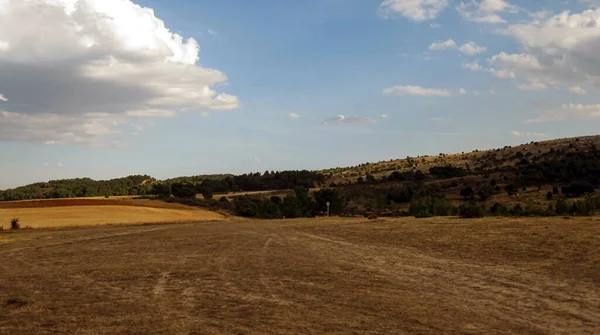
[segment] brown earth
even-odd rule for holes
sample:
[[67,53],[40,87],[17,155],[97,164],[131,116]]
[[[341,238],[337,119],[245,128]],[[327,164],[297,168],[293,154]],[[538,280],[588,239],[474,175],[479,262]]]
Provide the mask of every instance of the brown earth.
[[436,218],[423,220],[405,219],[367,221],[355,219],[260,221],[105,227],[0,232],[0,284],[0,334],[43,334],[47,333],[108,334],[333,333],[402,334],[597,334],[600,327],[600,218],[487,219],[469,220]]

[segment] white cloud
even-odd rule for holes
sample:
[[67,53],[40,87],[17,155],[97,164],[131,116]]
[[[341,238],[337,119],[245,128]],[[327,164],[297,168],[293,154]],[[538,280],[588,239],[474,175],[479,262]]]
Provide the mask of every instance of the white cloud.
[[511,133],[514,137],[536,137],[541,138],[546,137],[546,134],[542,133],[532,132],[522,132],[513,130]]
[[441,24],[437,23],[433,23],[429,25],[431,26],[430,27],[435,29],[436,28],[440,28],[441,26]]
[[129,143],[125,142],[127,141],[117,140],[115,140],[111,142],[111,147],[114,148],[124,148],[129,147]]
[[147,110],[134,110],[128,111],[125,113],[127,116],[136,117],[174,117],[178,114],[174,112],[169,110],[157,110],[149,109]]
[[472,71],[480,71],[487,72],[491,74],[496,77],[503,79],[513,79],[516,77],[515,73],[510,71],[504,70],[498,70],[494,68],[487,68],[480,65],[478,61],[474,61],[476,62],[463,62],[462,65],[463,68]]
[[300,118],[300,115],[299,115],[295,113],[289,113],[288,118],[294,120]]
[[491,58],[493,65],[499,69],[515,73],[516,77],[532,82],[544,83],[548,86],[561,87],[567,89],[574,87],[581,88],[581,92],[600,87],[600,59],[597,55],[600,48],[600,8],[576,13],[564,12],[542,20],[535,20],[531,22],[510,25],[500,32],[515,39],[525,52],[521,54],[512,54],[502,53]]
[[2,94],[0,94],[0,101],[8,102],[8,99]]
[[493,24],[506,23],[506,20],[496,13],[517,13],[521,9],[518,7],[510,4],[505,0],[484,0],[479,2],[474,1],[466,2],[461,2],[456,8],[463,18],[470,21],[481,23],[488,23]]
[[580,95],[584,95],[587,94],[587,91],[584,89],[578,86],[571,86],[573,87],[569,87],[568,90],[573,93]]
[[448,40],[442,42],[442,41],[432,43],[429,47],[429,50],[444,50],[450,48],[454,48],[456,47],[456,43],[452,39],[448,39]]
[[464,54],[469,55],[474,55],[488,51],[486,47],[478,46],[475,42],[469,41],[458,48],[459,51]]
[[467,93],[467,91],[463,88],[462,87],[459,91],[460,94],[463,95]]
[[527,14],[532,18],[538,20],[542,20],[552,14],[553,13],[547,10],[543,10],[541,11],[531,13]]
[[366,117],[362,117],[354,115],[355,116],[349,116],[347,117],[343,115],[337,115],[337,116],[327,119],[322,123],[326,125],[331,124],[342,124],[363,123],[373,123],[374,121],[373,119]]
[[235,109],[241,106],[238,97],[215,91],[214,87],[227,82],[227,77],[217,70],[197,66],[200,45],[193,39],[186,39],[168,30],[163,22],[155,16],[152,9],[140,7],[128,0],[32,0],[25,1],[0,0],[0,92],[11,98],[11,105],[0,113],[0,140],[31,141],[50,144],[57,143],[76,143],[90,145],[111,144],[105,136],[119,131],[139,117],[173,117],[181,110],[207,111]]
[[386,95],[405,95],[428,96],[442,96],[446,97],[451,95],[450,91],[443,89],[424,88],[419,86],[395,86],[384,89],[382,93]]
[[547,85],[543,83],[537,82],[529,82],[531,83],[524,84],[520,84],[516,87],[521,90],[525,90],[536,91],[545,90],[547,87]]
[[467,69],[471,71],[485,71],[486,69],[481,66],[477,61],[473,62],[464,62],[461,64],[464,69]]
[[56,167],[60,168],[64,167],[64,163],[62,162],[57,162],[56,165]]
[[431,120],[435,122],[444,122],[448,120],[446,118],[438,117],[432,117]]
[[532,123],[559,121],[570,119],[600,119],[600,104],[591,105],[575,104],[564,104],[559,108],[547,110],[538,113],[538,117],[526,121]]
[[380,118],[381,117],[382,118],[386,118],[390,117],[386,114],[381,114]]
[[448,0],[385,0],[380,6],[380,12],[385,18],[394,17],[397,13],[414,21],[422,21],[435,19],[444,11],[448,4]]
[[254,159],[256,164],[261,164],[261,158],[257,156],[255,156]]

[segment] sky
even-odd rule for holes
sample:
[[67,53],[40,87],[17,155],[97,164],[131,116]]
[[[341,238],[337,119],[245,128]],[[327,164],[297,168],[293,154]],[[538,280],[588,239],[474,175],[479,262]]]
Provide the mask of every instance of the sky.
[[557,138],[597,134],[600,124],[600,0],[303,0],[0,0],[0,190],[37,181],[81,177],[104,179],[144,173],[160,179],[186,175],[328,168],[421,155],[469,151]]

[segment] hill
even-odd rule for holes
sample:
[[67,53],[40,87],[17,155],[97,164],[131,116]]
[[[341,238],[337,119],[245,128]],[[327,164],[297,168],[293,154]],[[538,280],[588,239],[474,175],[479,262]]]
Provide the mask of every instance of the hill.
[[[326,202],[332,203],[332,213],[351,215],[443,215],[458,214],[458,207],[470,204],[492,213],[532,214],[572,212],[580,211],[576,204],[568,203],[569,198],[575,199],[594,192],[599,183],[600,171],[600,135],[528,143],[518,146],[464,153],[414,157],[317,171],[291,171],[255,173],[240,175],[213,175],[182,177],[159,181],[149,176],[133,176],[105,181],[94,181],[88,178],[52,181],[45,183],[38,183],[0,192],[0,200],[11,200],[118,195],[141,195],[152,194],[174,202],[184,198],[187,205],[226,208],[242,216],[268,217],[292,217],[318,215],[326,212]],[[214,193],[246,192],[293,189],[283,199],[268,192],[235,197],[232,205],[226,197],[219,205],[212,198]],[[570,207],[566,212],[559,211],[556,206]],[[198,193],[203,193],[205,200],[195,198]],[[584,213],[596,210],[585,208]]]

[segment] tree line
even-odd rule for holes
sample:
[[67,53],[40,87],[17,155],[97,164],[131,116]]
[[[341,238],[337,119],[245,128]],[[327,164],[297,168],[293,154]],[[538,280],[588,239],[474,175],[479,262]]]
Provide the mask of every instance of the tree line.
[[87,178],[82,178],[58,180],[36,183],[4,191],[0,191],[0,201],[30,200],[35,199],[67,198],[78,197],[110,196],[141,195],[149,194],[152,187],[153,178],[147,175],[132,175],[127,177],[108,180],[102,180],[98,181]]

